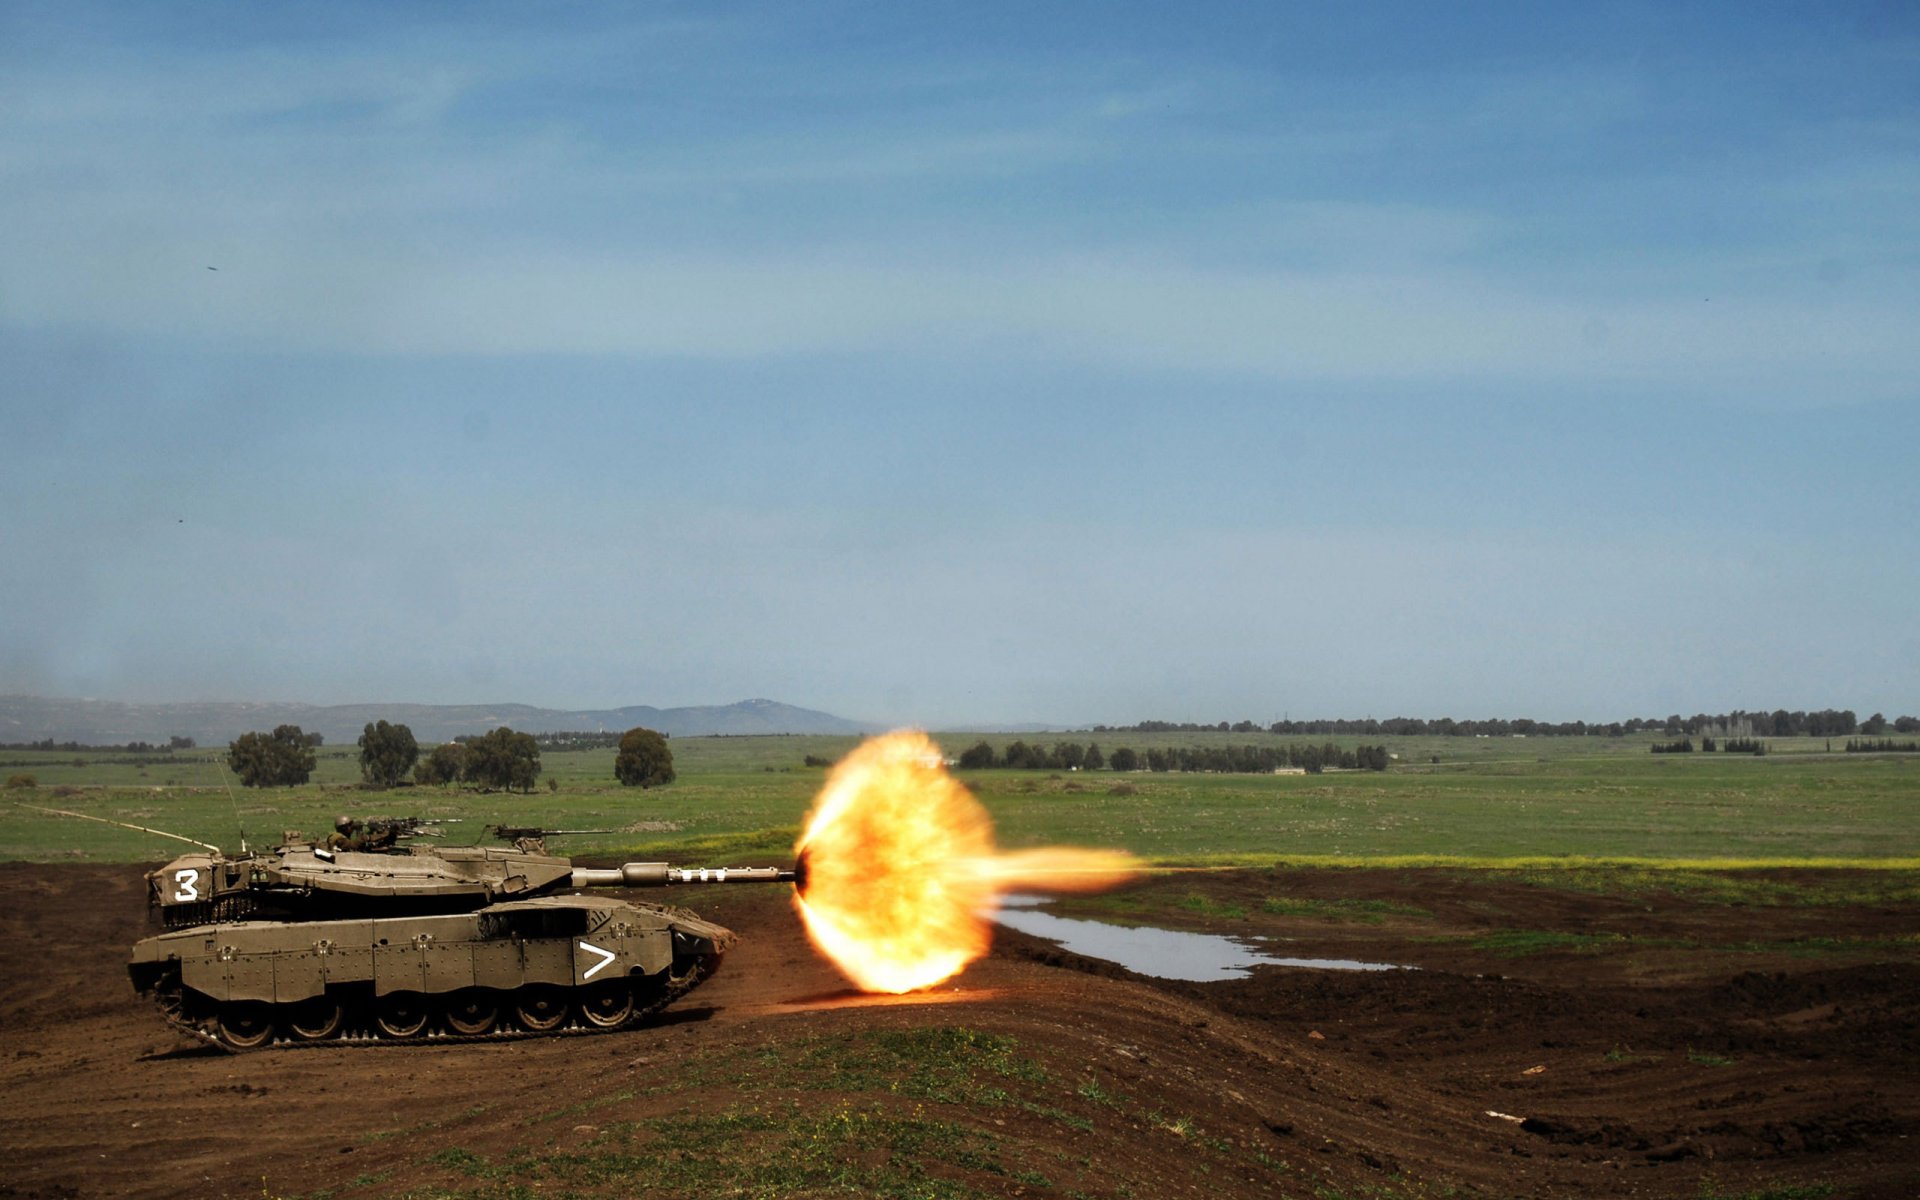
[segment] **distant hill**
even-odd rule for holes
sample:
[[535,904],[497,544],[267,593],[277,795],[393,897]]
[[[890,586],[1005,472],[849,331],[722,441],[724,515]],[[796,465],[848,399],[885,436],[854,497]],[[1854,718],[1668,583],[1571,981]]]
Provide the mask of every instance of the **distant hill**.
[[668,708],[633,706],[612,709],[565,711],[515,704],[481,705],[371,704],[320,706],[296,703],[198,703],[128,704],[109,701],[0,695],[0,743],[22,743],[46,740],[102,745],[141,741],[163,744],[172,736],[193,737],[201,746],[225,744],[245,732],[289,724],[322,734],[328,744],[354,743],[367,723],[381,720],[408,725],[421,742],[439,742],[505,725],[522,732],[622,730],[642,725],[673,736],[772,734],[855,734],[874,731],[878,727],[765,699],[751,699],[727,705]]

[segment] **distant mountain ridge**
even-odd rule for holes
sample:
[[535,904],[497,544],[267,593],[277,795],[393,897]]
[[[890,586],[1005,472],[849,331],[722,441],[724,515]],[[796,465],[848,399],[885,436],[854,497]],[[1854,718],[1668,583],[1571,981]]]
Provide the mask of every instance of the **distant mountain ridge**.
[[408,725],[421,742],[439,742],[505,725],[522,732],[622,730],[641,725],[674,736],[773,734],[856,734],[875,731],[879,727],[766,699],[750,699],[726,705],[661,708],[643,705],[591,710],[555,710],[519,704],[475,705],[384,704],[316,705],[286,702],[268,703],[198,702],[131,704],[103,700],[54,698],[0,694],[0,743],[25,743],[46,740],[102,745],[142,741],[164,745],[171,736],[193,737],[201,746],[224,744],[247,732],[290,723],[323,735],[328,744],[354,743],[368,723],[381,720]]

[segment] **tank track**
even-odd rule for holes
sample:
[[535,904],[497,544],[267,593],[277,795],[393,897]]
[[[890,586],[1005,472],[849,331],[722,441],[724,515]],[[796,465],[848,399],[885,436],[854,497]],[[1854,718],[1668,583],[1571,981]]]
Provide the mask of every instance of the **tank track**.
[[[436,1046],[620,1033],[636,1028],[711,977],[720,968],[721,954],[705,956],[695,968],[677,979],[669,976],[665,987],[643,1004],[636,1002],[633,1012],[620,1024],[602,1027],[582,1021],[575,1010],[562,1027],[544,1031],[497,1027],[483,1034],[462,1034],[442,1029],[430,1029],[414,1037],[398,1038],[384,1034],[371,1022],[342,1030],[329,1037],[313,1040],[289,1037],[280,1031],[272,1040],[253,1047],[235,1046],[219,1037],[213,1012],[199,1018],[187,1014],[181,993],[156,990],[152,995],[165,1022],[178,1032],[232,1055],[256,1052],[379,1046]],[[507,1023],[503,1012],[500,1023]]]

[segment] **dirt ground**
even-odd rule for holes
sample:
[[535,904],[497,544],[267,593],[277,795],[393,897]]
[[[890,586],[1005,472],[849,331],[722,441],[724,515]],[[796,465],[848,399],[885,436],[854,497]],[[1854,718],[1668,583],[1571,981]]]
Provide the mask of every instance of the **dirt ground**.
[[[1260,931],[1288,936],[1290,954],[1404,963],[1421,969],[1374,974],[1266,967],[1246,979],[1212,984],[1159,983],[1012,932],[957,982],[920,997],[857,997],[806,945],[780,888],[756,885],[673,895],[744,935],[721,972],[651,1027],[616,1034],[489,1044],[306,1048],[231,1056],[181,1040],[129,992],[125,949],[147,930],[140,868],[0,864],[0,1087],[0,1197],[394,1195],[846,1194],[873,1190],[939,1195],[1409,1197],[1435,1196],[1915,1197],[1920,1189],[1920,904],[1741,908],[1674,897],[1598,898],[1421,870],[1256,872],[1147,884],[1193,898],[1188,927],[1245,932],[1232,913],[1272,894],[1377,905],[1366,920],[1265,916]],[[881,1130],[843,1168],[795,1191],[699,1174],[686,1147],[644,1142],[645,1134],[751,1110],[769,1138],[807,1113],[829,1110]],[[986,1090],[911,1092],[868,1065],[809,1080],[794,1071],[880,1038],[956,1030],[1021,1058]],[[1607,933],[1612,940],[1506,958],[1470,939],[1496,929]],[[904,1130],[937,1128],[974,1149],[931,1146],[917,1164]],[[615,1134],[642,1138],[631,1157],[592,1157]],[[625,1178],[588,1180],[587,1164],[626,1163]]]

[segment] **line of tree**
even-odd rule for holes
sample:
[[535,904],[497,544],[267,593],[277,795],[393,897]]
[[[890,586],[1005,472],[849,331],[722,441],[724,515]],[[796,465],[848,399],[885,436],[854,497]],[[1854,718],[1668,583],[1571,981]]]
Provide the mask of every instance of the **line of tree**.
[[20,751],[42,751],[65,752],[88,751],[166,755],[176,750],[194,749],[198,746],[195,738],[176,735],[170,738],[168,744],[162,745],[137,740],[121,744],[87,744],[74,741],[56,742],[51,738],[30,742],[0,743],[0,749]]
[[1845,744],[1845,751],[1852,753],[1920,753],[1920,741],[1896,742],[1890,739],[1870,740],[1864,739],[1850,740]]
[[[481,735],[465,735],[434,747],[423,760],[417,740],[408,725],[381,721],[366,723],[358,743],[363,781],[377,787],[393,787],[411,774],[415,783],[434,787],[466,782],[482,789],[530,792],[541,771],[540,754],[542,738],[503,726]],[[229,746],[228,763],[245,786],[287,786],[308,782],[315,763],[312,739],[296,726],[282,725],[269,734],[249,732]],[[620,783],[644,788],[671,783],[676,776],[665,735],[638,726],[620,736],[614,771]]]
[[1658,754],[1691,753],[1696,749],[1691,739],[1684,740],[1668,743],[1656,743],[1650,747],[1651,753]]
[[[1751,738],[1722,738],[1717,741],[1714,736],[1703,736],[1699,749],[1706,754],[1718,751],[1733,753],[1744,753],[1760,756],[1766,753],[1766,744]],[[1654,752],[1659,753],[1664,751],[1655,746]],[[1669,749],[1664,752],[1686,752]]]
[[1328,768],[1386,770],[1391,757],[1384,745],[1343,748],[1331,743],[1320,745],[1259,746],[1253,745],[1196,747],[1150,748],[1142,753],[1123,745],[1107,755],[1097,743],[1057,742],[1050,746],[1016,740],[1001,753],[983,739],[960,754],[955,764],[961,769],[1111,770],[1129,772],[1143,769],[1155,772],[1270,773],[1283,769],[1302,769],[1314,775]]
[[618,732],[602,731],[550,731],[533,734],[537,745],[544,751],[561,751],[611,748],[618,746],[624,734]]
[[[73,767],[84,767],[90,765],[110,765],[118,767],[177,766],[181,760],[171,757],[163,747],[152,753],[126,755],[114,749],[112,758],[95,758],[75,757],[69,761]],[[0,767],[22,766],[39,768],[54,765],[43,759],[10,759],[0,761]],[[89,751],[98,751],[103,748],[89,747]]]
[[1263,725],[1250,720],[1210,723],[1143,721],[1129,726],[1094,725],[1094,733],[1196,733],[1200,732],[1269,733],[1286,736],[1594,736],[1622,737],[1645,732],[1696,737],[1709,732],[1718,736],[1759,737],[1878,735],[1890,726],[1897,732],[1920,732],[1920,717],[1903,716],[1891,721],[1878,712],[1861,722],[1853,710],[1737,710],[1721,714],[1670,715],[1605,722],[1544,722],[1526,718],[1494,719],[1417,718],[1280,720]]

